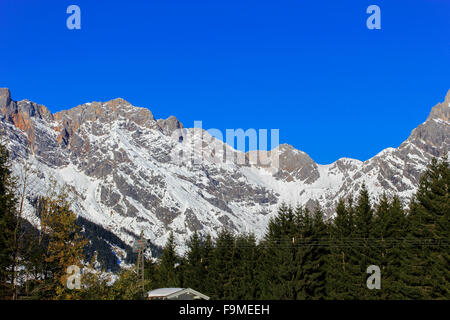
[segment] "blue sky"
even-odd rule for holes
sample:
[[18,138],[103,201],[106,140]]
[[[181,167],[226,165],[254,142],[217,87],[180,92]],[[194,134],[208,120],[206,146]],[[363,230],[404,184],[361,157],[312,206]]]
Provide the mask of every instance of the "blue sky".
[[[120,96],[135,105],[149,108],[158,119],[174,115],[188,127],[192,127],[195,120],[203,120],[203,128],[253,128],[280,129],[280,143],[288,143],[306,152],[318,163],[326,164],[345,156],[365,160],[387,147],[396,147],[409,136],[410,131],[425,120],[432,106],[441,101],[450,87],[450,0],[344,0],[338,1],[306,0],[173,0],[119,1],[93,0],[49,1],[1,0],[0,8],[0,87],[10,87],[14,100],[29,99],[45,105],[53,112],[91,101],[104,101]],[[81,9],[81,30],[67,30],[66,25],[66,7],[76,3]],[[381,30],[368,30],[366,26],[366,7],[376,3],[381,9]]]

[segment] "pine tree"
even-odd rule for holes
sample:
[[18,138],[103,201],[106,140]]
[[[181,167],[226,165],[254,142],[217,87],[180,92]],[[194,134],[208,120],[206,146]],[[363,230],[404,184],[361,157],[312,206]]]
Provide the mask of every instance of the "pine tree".
[[81,290],[74,292],[78,294],[77,298],[84,300],[109,300],[113,298],[111,289],[108,284],[112,281],[112,277],[104,275],[104,270],[100,270],[96,268],[97,260],[97,253],[96,251],[90,262],[89,266],[86,267],[86,270],[83,270],[81,281],[82,286]]
[[229,298],[237,300],[249,300],[257,298],[256,274],[255,270],[258,265],[258,251],[255,236],[251,234],[239,236],[235,239],[235,244],[233,252],[231,271],[230,279],[231,279],[233,289]]
[[192,288],[197,291],[204,292],[204,288],[206,284],[205,279],[207,271],[203,264],[203,246],[202,241],[200,237],[196,231],[191,237],[188,243],[188,248],[185,259],[184,286]]
[[344,198],[339,198],[336,208],[336,215],[333,222],[330,227],[330,252],[327,263],[328,267],[327,279],[327,296],[331,299],[348,299],[352,297],[352,274],[351,269],[352,265],[351,256],[352,249],[349,246],[349,240],[354,231],[354,225],[351,212],[346,206]]
[[74,265],[82,269],[84,257],[83,250],[88,241],[80,235],[80,228],[75,224],[76,216],[70,209],[70,204],[67,200],[68,197],[64,190],[58,194],[40,199],[41,205],[41,232],[46,238],[46,245],[43,258],[45,271],[43,270],[47,277],[44,282],[39,291],[40,296],[46,298],[70,299],[75,293],[67,289],[66,284],[69,275],[66,271],[68,267]]
[[400,199],[396,196],[390,201],[385,193],[383,194],[376,208],[374,233],[377,243],[377,254],[380,258],[380,265],[382,277],[382,283],[381,298],[386,299],[403,299],[407,297],[411,294],[407,284],[408,278],[406,271],[410,264],[410,256],[409,247],[406,239],[408,227],[406,214],[403,209]]
[[336,216],[330,227],[330,253],[328,263],[328,279],[327,283],[328,289],[328,298],[341,300],[348,299],[360,299],[361,282],[363,277],[361,274],[360,257],[360,252],[361,241],[357,238],[361,237],[357,233],[355,220],[357,215],[356,212],[357,208],[354,203],[353,198],[349,197],[346,202],[342,199],[339,200],[336,209]]
[[158,283],[160,287],[180,287],[180,281],[179,274],[177,270],[177,267],[180,261],[180,260],[176,253],[175,248],[175,244],[173,232],[171,232],[161,255],[160,260],[158,271],[159,278]]
[[144,262],[144,277],[146,282],[145,287],[145,289],[147,292],[151,290],[156,289],[158,288],[158,284],[159,276],[157,272],[157,263],[152,260],[149,260],[145,259]]
[[264,299],[296,299],[299,288],[298,278],[299,268],[295,265],[296,253],[296,249],[294,239],[296,232],[296,217],[293,208],[283,204],[279,208],[277,215],[269,221],[266,234],[261,244],[261,248],[260,267],[258,271],[258,276],[260,285],[261,297]]
[[214,243],[210,234],[207,234],[202,244],[201,250],[202,252],[201,265],[205,271],[205,275],[203,279],[203,283],[201,287],[201,291],[200,292],[204,293],[209,296],[213,296],[213,288],[211,284],[214,280],[214,276],[211,270],[211,265],[213,264],[214,256],[214,249],[215,251]]
[[219,234],[217,238],[208,270],[210,274],[210,284],[212,288],[212,297],[216,299],[227,299],[231,296],[233,291],[231,274],[233,259],[233,252],[235,245],[235,240],[233,234],[224,228]]
[[450,173],[449,164],[445,156],[441,161],[433,159],[427,170],[421,178],[417,192],[410,205],[410,213],[409,218],[411,225],[412,238],[414,241],[413,252],[417,262],[414,272],[410,272],[414,275],[414,281],[413,285],[419,293],[421,298],[430,299],[450,299],[449,268],[450,254],[448,248],[450,236],[450,202],[449,195]]
[[23,231],[21,254],[20,259],[22,267],[22,275],[25,281],[21,289],[20,295],[26,297],[30,297],[35,288],[40,285],[40,277],[41,277],[44,264],[43,258],[44,254],[43,246],[40,246],[38,240],[38,235],[35,230],[31,230],[28,228]]
[[140,279],[138,279],[137,273],[132,269],[123,269],[119,272],[118,279],[114,283],[110,289],[110,294],[109,292],[108,297],[114,300],[143,300],[142,291]]
[[369,193],[365,184],[363,184],[360,191],[354,211],[355,231],[352,240],[354,244],[354,251],[353,251],[358,262],[359,269],[355,275],[354,281],[355,287],[355,291],[358,295],[358,299],[376,299],[380,294],[379,290],[371,290],[367,288],[366,281],[368,276],[367,272],[367,268],[372,265],[381,266],[381,259],[377,249],[377,243],[374,232],[374,212],[371,203]]
[[11,172],[9,155],[6,147],[2,144],[0,144],[0,298],[5,298],[12,295],[12,286],[15,262],[14,255],[14,233],[17,222],[16,217],[17,203],[17,199],[15,195],[15,190],[16,184]]
[[294,242],[296,247],[295,267],[299,270],[297,277],[297,294],[296,299],[324,299],[327,295],[327,262],[329,253],[328,240],[328,227],[324,221],[322,209],[317,208],[312,215],[307,209],[297,208],[299,219],[297,227],[298,232]]

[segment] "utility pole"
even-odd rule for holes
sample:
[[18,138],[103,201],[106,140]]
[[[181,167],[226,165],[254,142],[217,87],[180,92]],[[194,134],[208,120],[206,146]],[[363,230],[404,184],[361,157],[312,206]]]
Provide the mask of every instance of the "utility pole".
[[145,280],[144,269],[144,265],[145,259],[144,255],[146,247],[146,242],[144,239],[144,234],[142,230],[141,232],[140,238],[135,244],[135,245],[134,249],[137,251],[138,255],[136,266],[136,269],[138,285],[139,287],[139,281],[141,287],[143,296],[145,295],[144,280]]

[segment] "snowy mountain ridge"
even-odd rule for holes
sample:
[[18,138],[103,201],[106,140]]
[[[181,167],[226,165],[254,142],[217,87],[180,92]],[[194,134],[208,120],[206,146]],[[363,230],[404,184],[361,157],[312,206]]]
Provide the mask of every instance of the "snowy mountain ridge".
[[[364,181],[373,195],[396,192],[406,203],[415,191],[421,174],[432,157],[438,157],[449,151],[450,90],[443,102],[433,107],[427,120],[412,131],[410,137],[397,148],[388,148],[366,161],[342,158],[329,165],[318,165],[305,153],[285,144],[281,145],[269,152],[259,151],[257,156],[272,159],[276,155],[279,160],[279,169],[274,175],[266,167],[248,162],[244,164],[220,162],[212,150],[217,150],[217,144],[232,154],[250,157],[250,152],[244,155],[218,140],[213,139],[206,131],[184,127],[175,117],[156,120],[149,109],[136,107],[120,98],[105,102],[86,103],[71,109],[53,114],[45,107],[27,100],[13,101],[9,89],[0,88],[0,127],[6,133],[16,175],[22,176],[24,163],[31,167],[26,208],[26,219],[39,228],[39,221],[33,209],[33,201],[48,190],[53,179],[61,186],[66,183],[72,195],[73,210],[82,217],[109,230],[130,246],[143,229],[146,238],[158,245],[163,245],[172,230],[182,252],[188,238],[195,231],[216,235],[222,227],[238,232],[253,232],[258,236],[262,235],[270,218],[282,202],[313,207],[318,203],[327,208],[326,214],[331,215],[338,198],[358,191]],[[203,145],[201,152],[208,154],[201,163],[175,161],[173,156],[177,151],[188,152],[200,134]]]

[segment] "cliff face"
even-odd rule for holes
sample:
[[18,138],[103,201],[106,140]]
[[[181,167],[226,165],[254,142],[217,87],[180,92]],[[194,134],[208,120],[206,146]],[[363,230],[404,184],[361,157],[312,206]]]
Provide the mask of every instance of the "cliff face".
[[[34,197],[47,191],[53,179],[60,185],[65,184],[71,189],[74,210],[82,217],[105,228],[129,244],[144,230],[145,236],[154,243],[162,246],[171,230],[175,232],[176,239],[182,246],[193,231],[207,232],[214,235],[223,227],[241,232],[251,231],[260,236],[280,203],[302,204],[312,207],[319,203],[327,208],[327,214],[331,215],[338,198],[358,191],[364,181],[373,194],[397,192],[405,202],[417,188],[420,175],[433,156],[440,156],[449,150],[450,90],[443,102],[433,107],[427,120],[413,131],[408,139],[397,148],[387,148],[366,162],[345,158],[328,165],[318,165],[307,154],[288,145],[281,145],[270,152],[255,152],[244,155],[219,141],[213,139],[205,132],[186,128],[174,117],[157,121],[148,109],[136,107],[121,98],[105,102],[91,102],[52,115],[46,107],[26,100],[13,101],[9,90],[2,88],[0,92],[0,126],[7,135],[17,173],[26,162],[34,168],[27,206],[27,218],[35,225],[39,224],[31,205]],[[250,157],[256,154],[274,164],[277,157],[279,170],[273,172],[265,166],[248,162],[244,164],[224,163],[215,152],[220,149],[230,151],[233,155]],[[191,155],[181,162],[176,156],[181,153]],[[192,149],[201,136],[201,149]],[[190,161],[196,157],[204,157],[202,162]]]

